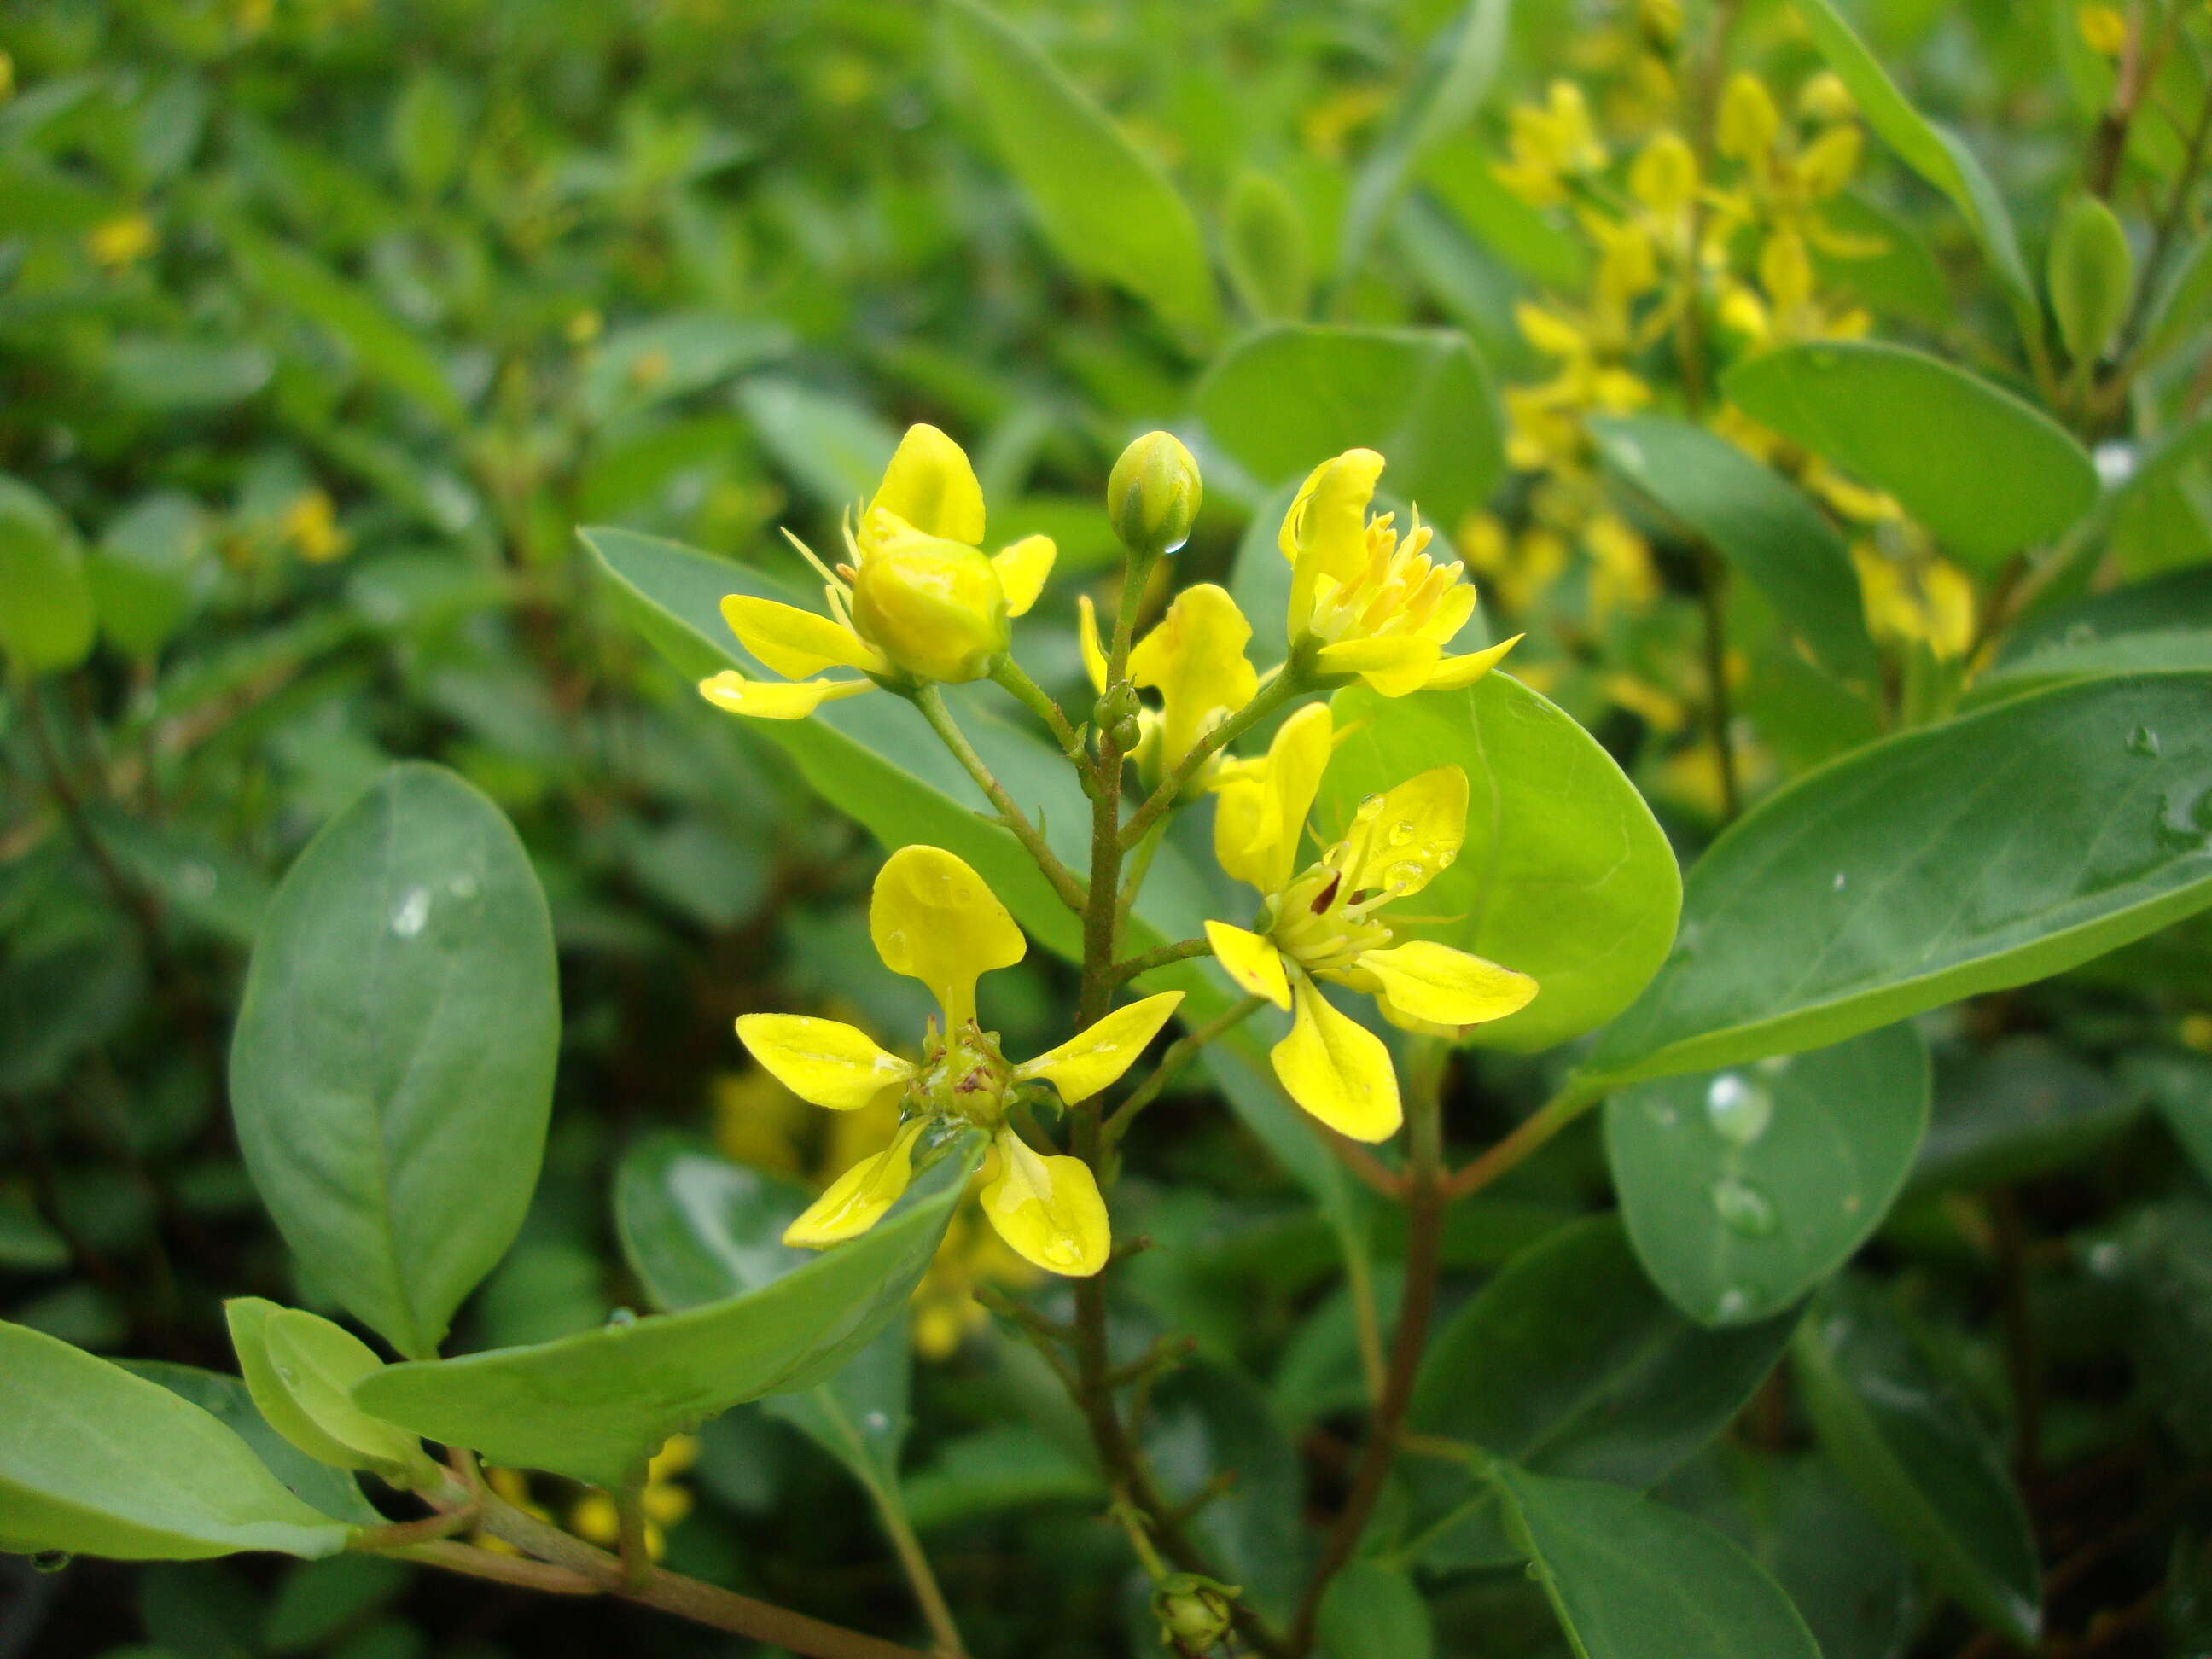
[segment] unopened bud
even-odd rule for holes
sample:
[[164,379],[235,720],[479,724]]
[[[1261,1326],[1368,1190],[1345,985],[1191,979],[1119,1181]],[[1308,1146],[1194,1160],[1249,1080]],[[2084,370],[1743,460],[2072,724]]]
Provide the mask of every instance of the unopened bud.
[[1126,753],[1135,749],[1142,739],[1143,726],[1139,720],[1133,716],[1116,722],[1111,729],[1111,736],[1117,749]]
[[1153,1591],[1152,1606],[1165,1642],[1188,1655],[1202,1655],[1223,1641],[1231,1629],[1233,1601],[1242,1592],[1237,1587],[1225,1586],[1195,1573],[1176,1573],[1160,1580]]
[[1146,554],[1172,552],[1185,544],[1200,507],[1203,489],[1197,464],[1185,446],[1169,432],[1155,430],[1133,441],[1117,459],[1109,477],[1106,495],[1108,515],[1117,536],[1132,551]]
[[1093,708],[1093,720],[1102,728],[1110,728],[1127,720],[1134,718],[1141,708],[1141,701],[1134,685],[1126,679],[1111,685],[1100,696]]

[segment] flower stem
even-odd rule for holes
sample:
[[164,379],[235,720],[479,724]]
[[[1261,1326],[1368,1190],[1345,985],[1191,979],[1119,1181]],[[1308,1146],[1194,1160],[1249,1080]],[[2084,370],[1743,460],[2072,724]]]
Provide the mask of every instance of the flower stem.
[[1243,733],[1307,689],[1301,676],[1294,675],[1287,667],[1241,709],[1202,737],[1166,776],[1130,818],[1122,831],[1123,846],[1133,845],[1179,799],[1208,761]]
[[1512,1170],[1604,1098],[1607,1090],[1599,1083],[1571,1077],[1566,1084],[1519,1127],[1446,1179],[1443,1188],[1453,1202],[1478,1192]]
[[909,700],[994,805],[1006,825],[1034,860],[1062,902],[1079,915],[1085,914],[1090,899],[1081,882],[1049,848],[1040,831],[1014,800],[957,726],[938,686],[926,684],[909,694]]
[[1118,984],[1158,968],[1198,957],[1212,955],[1214,947],[1206,937],[1197,937],[1162,945],[1116,963],[1110,970],[1114,981]]
[[1065,755],[1084,765],[1080,737],[1058,703],[1030,678],[1009,653],[994,660],[990,678],[1038,716],[1048,727]]
[[876,1504],[878,1517],[931,1632],[936,1650],[946,1659],[967,1659],[967,1650],[955,1620],[933,1571],[914,1529],[896,1486],[879,1487],[872,1482],[868,1487]]
[[1159,1096],[1166,1085],[1204,1047],[1264,1006],[1266,999],[1249,994],[1211,1021],[1181,1037],[1169,1047],[1156,1066],[1103,1127],[1102,1151],[1109,1154],[1115,1149],[1137,1115]]

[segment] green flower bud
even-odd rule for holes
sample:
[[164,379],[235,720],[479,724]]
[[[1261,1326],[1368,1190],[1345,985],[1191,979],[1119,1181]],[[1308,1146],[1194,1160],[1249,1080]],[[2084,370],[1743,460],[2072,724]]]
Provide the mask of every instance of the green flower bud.
[[1231,1631],[1233,1600],[1242,1593],[1240,1588],[1223,1585],[1200,1575],[1185,1572],[1173,1574],[1160,1580],[1153,1590],[1152,1608],[1161,1627],[1164,1641],[1188,1655],[1202,1655],[1222,1642]]
[[925,680],[960,684],[981,678],[1009,643],[1008,606],[1000,575],[989,559],[975,548],[922,533],[887,514],[872,514],[860,541],[860,562],[853,582],[852,616],[854,629],[902,670]]
[[1185,544],[1202,499],[1202,485],[1197,465],[1187,448],[1170,432],[1152,431],[1131,442],[1117,460],[1109,477],[1106,498],[1109,517],[1118,537],[1132,551],[1141,553],[1172,552]]
[[1111,686],[1098,697],[1092,712],[1093,721],[1102,728],[1109,728],[1126,720],[1135,717],[1142,707],[1141,701],[1133,684],[1124,679]]

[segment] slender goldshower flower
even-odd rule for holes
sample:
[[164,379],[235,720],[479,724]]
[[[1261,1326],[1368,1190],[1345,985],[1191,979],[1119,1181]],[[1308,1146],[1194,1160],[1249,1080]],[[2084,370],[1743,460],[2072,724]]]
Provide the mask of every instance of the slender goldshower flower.
[[[828,616],[751,595],[731,594],[721,602],[724,618],[746,649],[784,681],[761,681],[726,670],[701,683],[702,695],[729,712],[767,719],[803,719],[826,701],[857,695],[881,684],[961,683],[981,678],[1009,645],[1009,620],[1032,607],[1054,562],[1055,547],[1047,536],[1029,536],[988,557],[980,550],[986,524],[981,489],[965,452],[938,428],[916,423],[903,436],[873,497],[844,532],[849,562],[830,569],[795,536],[788,538],[823,578]],[[834,666],[858,670],[862,678],[811,678]]]
[[[1132,648],[1127,669],[1132,684],[1159,692],[1162,706],[1139,711],[1142,736],[1133,752],[1148,777],[1171,771],[1214,726],[1252,700],[1259,678],[1244,652],[1253,629],[1228,592],[1207,582],[1180,591],[1160,622]],[[1079,641],[1086,668],[1096,690],[1105,691],[1108,664],[1089,595],[1079,596]]]
[[1458,766],[1434,768],[1360,804],[1348,833],[1303,869],[1298,863],[1304,824],[1333,747],[1333,721],[1326,705],[1311,704],[1283,723],[1261,765],[1242,773],[1220,793],[1215,853],[1224,871],[1264,895],[1255,931],[1209,921],[1205,930],[1222,965],[1243,988],[1294,1012],[1292,1030],[1271,1052],[1278,1078],[1297,1104],[1333,1128],[1357,1140],[1380,1141],[1396,1131],[1402,1116],[1397,1083],[1386,1044],[1329,1002],[1318,984],[1324,980],[1374,997],[1387,1019],[1410,1030],[1456,1031],[1508,1016],[1538,994],[1533,978],[1443,944],[1418,939],[1400,943],[1380,911],[1421,890],[1455,860],[1465,836],[1468,784]]
[[1110,1243],[1106,1211],[1091,1169],[1079,1158],[1036,1152],[1010,1121],[1009,1109],[1024,1086],[1048,1083],[1072,1105],[1116,1081],[1172,1015],[1183,994],[1165,992],[1115,1010],[1065,1043],[1027,1061],[1011,1064],[977,1018],[975,984],[981,973],[1018,963],[1027,951],[1024,933],[980,876],[951,852],[915,844],[895,852],[879,872],[872,899],[869,929],[879,956],[893,972],[923,981],[936,995],[943,1021],[930,1020],[917,1062],[887,1053],[858,1028],[831,1019],[764,1012],[738,1018],[738,1035],[760,1064],[804,1100],[838,1111],[897,1101],[901,1118],[889,1146],[846,1170],[785,1232],[786,1243],[823,1248],[858,1235],[874,1224],[904,1191],[916,1170],[959,1132],[980,1129],[992,1146],[979,1197],[984,1215],[1012,1249],[1036,1266],[1061,1275],[1089,1276],[1105,1264]]

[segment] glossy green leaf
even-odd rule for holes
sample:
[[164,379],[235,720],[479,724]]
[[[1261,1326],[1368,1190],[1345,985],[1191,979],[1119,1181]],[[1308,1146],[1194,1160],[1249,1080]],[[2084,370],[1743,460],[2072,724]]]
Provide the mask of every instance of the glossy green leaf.
[[0,475],[0,591],[8,597],[0,608],[0,656],[15,674],[25,676],[73,667],[88,653],[94,642],[95,611],[76,533],[67,520],[40,492],[13,478]]
[[1331,1582],[1320,1607],[1317,1627],[1321,1646],[1328,1659],[1429,1659],[1436,1649],[1428,1606],[1407,1572],[1369,1557],[1350,1561]]
[[[617,1227],[625,1256],[656,1306],[675,1312],[756,1291],[817,1259],[817,1252],[782,1245],[782,1231],[812,1200],[813,1194],[793,1182],[720,1158],[687,1137],[666,1133],[641,1141],[625,1156],[615,1178]],[[763,1407],[793,1424],[878,1494],[895,1493],[900,1455],[909,1419],[910,1345],[904,1321],[894,1320],[851,1364],[811,1392],[769,1396]]]
[[1927,119],[1905,99],[1876,58],[1857,37],[1831,0],[1801,0],[1799,13],[1816,47],[1850,91],[1867,124],[1911,168],[1950,199],[1973,232],[2006,294],[2024,337],[2039,338],[2042,329],[2039,302],[2002,197],[1959,135]]
[[237,1434],[285,1487],[325,1516],[355,1526],[379,1526],[386,1518],[364,1498],[355,1474],[311,1459],[276,1432],[261,1414],[242,1378],[185,1364],[162,1361],[125,1360],[124,1368],[134,1375],[156,1383],[205,1412]]
[[343,1328],[306,1310],[287,1309],[262,1298],[246,1297],[225,1303],[227,1322],[246,1386],[259,1413],[287,1441],[316,1461],[339,1468],[372,1468],[396,1486],[417,1484],[433,1473],[416,1438],[361,1411],[350,1397],[351,1386],[383,1364],[372,1350]]
[[678,1312],[624,1321],[536,1346],[492,1351],[453,1360],[394,1365],[363,1381],[355,1395],[364,1409],[444,1443],[470,1446],[496,1464],[552,1471],[606,1487],[621,1484],[665,1439],[744,1401],[819,1387],[899,1315],[933,1254],[982,1152],[980,1137],[957,1138],[872,1230],[748,1292]]
[[1114,283],[1148,302],[1170,322],[1202,334],[1212,331],[1219,318],[1212,275],[1195,217],[1157,161],[1131,143],[1105,111],[1017,29],[975,0],[946,0],[942,14],[951,46],[1004,166],[1019,180],[1050,244],[1075,269]]
[[1802,492],[1728,441],[1692,423],[1662,416],[1593,419],[1589,425],[1606,460],[1614,471],[1712,548],[1764,594],[1783,620],[1803,639],[1817,661],[1840,679],[1871,684],[1879,669],[1878,658],[1865,626],[1859,584],[1842,538]]
[[1738,363],[1723,380],[1729,399],[1759,423],[1825,457],[1869,484],[1889,493],[1949,551],[1984,564],[2061,534],[2087,513],[2098,499],[2098,477],[2088,453],[2051,418],[2009,392],[1925,354],[1899,346],[1863,341],[1814,343],[1786,347]]
[[1303,477],[1319,463],[1355,446],[1374,448],[1389,460],[1382,487],[1448,531],[1465,512],[1483,503],[1504,472],[1503,425],[1489,371],[1467,337],[1452,331],[1394,329],[1313,324],[1277,325],[1249,333],[1226,349],[1193,393],[1193,410],[1217,446],[1267,488]]
[[1881,1222],[1910,1174],[1928,1119],[1930,1087],[1928,1049],[1911,1024],[1899,1023],[1822,1049],[1737,1069],[1650,1080],[1613,1096],[1605,1108],[1605,1137],[1609,1164],[1632,1241],[1646,1271],[1675,1305],[1708,1326],[1747,1322],[1781,1312],[1848,1259]]
[[349,1528],[309,1507],[277,1481],[243,1440],[210,1414],[167,1389],[40,1333],[0,1321],[0,1551],[27,1553],[57,1550],[127,1559],[197,1559],[246,1550],[271,1550],[311,1558],[343,1548]]
[[1471,787],[1466,840],[1457,858],[1407,908],[1454,921],[1412,929],[1535,977],[1540,990],[1523,1011],[1470,1033],[1470,1042],[1521,1052],[1544,1048],[1598,1027],[1630,1004],[1667,956],[1680,903],[1680,881],[1672,851],[1642,798],[1601,746],[1565,713],[1504,672],[1492,672],[1468,689],[1386,699],[1362,687],[1339,692],[1334,703],[1339,731],[1351,730],[1331,761],[1316,810],[1317,824],[1348,825],[1360,799],[1442,763],[1460,764]]
[[455,1309],[511,1243],[532,1196],[545,1130],[560,1029],[556,964],[546,907],[527,856],[505,817],[474,788],[440,768],[410,763],[391,769],[302,852],[272,901],[252,962],[233,1045],[230,1083],[240,1146],[262,1197],[312,1279],[410,1357],[434,1355]]
[[2008,636],[1994,666],[1976,683],[1978,690],[2005,692],[2061,679],[2174,670],[2212,671],[2212,568],[2200,565],[2179,569],[2113,589],[2052,612]]
[[1788,1597],[1765,1571],[1727,1537],[1705,1523],[1635,1492],[1603,1482],[1555,1479],[1503,1467],[1493,1475],[1515,1540],[1527,1556],[1579,1659],[1821,1659],[1820,1650]]
[[2006,1470],[2002,1451],[1960,1400],[1916,1352],[1908,1335],[1872,1290],[1845,1279],[1831,1287],[1803,1324],[1792,1351],[1802,1398],[1826,1452],[1896,1537],[1927,1566],[1941,1585],[1977,1617],[2025,1645],[2034,1643],[2039,1623],[2039,1571],[2027,1515]]
[[2212,675],[2175,674],[2065,684],[1859,750],[1783,789],[1736,821],[1691,872],[1676,951],[1636,1004],[1605,1032],[1586,1065],[1592,1077],[1612,1082],[1723,1066],[1832,1043],[1953,1000],[2057,974],[2212,903]]

